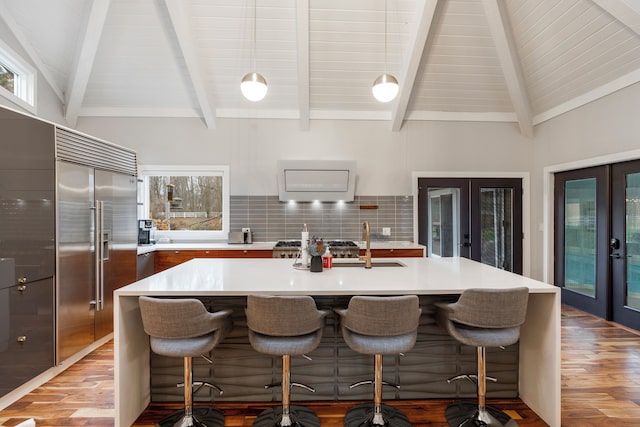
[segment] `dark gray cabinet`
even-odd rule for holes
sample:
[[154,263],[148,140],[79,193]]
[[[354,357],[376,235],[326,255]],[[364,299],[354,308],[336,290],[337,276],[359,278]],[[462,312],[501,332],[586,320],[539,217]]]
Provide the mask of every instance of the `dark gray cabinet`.
[[0,396],[4,395],[48,369],[54,365],[54,288],[53,277],[0,289],[0,379]]
[[55,239],[55,126],[50,124],[0,107],[0,128],[2,132],[2,154],[0,158],[0,259],[2,263],[0,280],[0,397],[54,365],[54,306]]
[[19,280],[30,282],[54,276],[55,257],[55,150],[54,125],[7,110],[0,108],[0,129],[2,129],[2,155],[0,155],[0,258],[12,258],[15,262],[15,281],[11,284],[17,284]]
[[155,252],[148,252],[148,253],[137,255],[137,281],[150,276],[155,273]]

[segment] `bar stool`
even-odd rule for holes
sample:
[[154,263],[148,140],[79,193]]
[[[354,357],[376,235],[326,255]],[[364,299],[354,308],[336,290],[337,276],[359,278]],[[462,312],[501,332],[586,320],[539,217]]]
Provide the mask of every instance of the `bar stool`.
[[528,298],[528,287],[519,287],[510,289],[466,289],[455,303],[437,303],[437,321],[453,338],[463,344],[477,347],[477,375],[459,375],[449,379],[448,383],[460,379],[467,379],[477,385],[478,402],[455,402],[447,408],[445,414],[449,425],[458,427],[467,426],[517,426],[516,422],[505,413],[493,407],[486,405],[486,379],[496,382],[496,378],[486,377],[486,368],[485,347],[502,347],[514,344],[519,340],[520,325],[525,321]]
[[185,408],[164,418],[158,425],[162,427],[169,426],[183,427],[196,426],[224,426],[224,415],[220,410],[210,407],[193,407],[193,387],[198,386],[198,390],[204,386],[218,390],[221,395],[223,391],[218,387],[209,383],[193,382],[192,373],[192,357],[201,356],[211,362],[204,354],[210,352],[232,330],[231,310],[223,310],[213,313],[208,312],[203,303],[197,299],[165,299],[140,296],[139,302],[144,330],[150,337],[150,345],[153,352],[163,356],[184,358],[184,398]]
[[411,350],[415,345],[421,312],[418,296],[414,295],[379,297],[367,296],[355,296],[350,299],[347,309],[335,309],[341,318],[341,329],[344,340],[351,349],[359,353],[374,355],[375,366],[374,371],[374,380],[361,381],[351,385],[350,388],[365,384],[373,384],[374,388],[373,405],[369,404],[358,405],[350,409],[344,417],[344,426],[411,426],[408,417],[398,409],[382,404],[382,385],[389,385],[399,389],[399,385],[385,382],[382,378],[382,354],[399,354]]
[[[311,409],[301,406],[290,405],[290,388],[297,385],[314,393],[315,389],[306,385],[290,381],[290,356],[303,355],[316,349],[321,341],[326,311],[318,310],[314,299],[309,296],[288,296],[248,295],[246,313],[249,339],[252,346],[258,352],[282,357],[282,407],[266,409],[255,419],[254,426],[320,426],[319,418]],[[265,388],[271,388],[279,384],[265,385]]]

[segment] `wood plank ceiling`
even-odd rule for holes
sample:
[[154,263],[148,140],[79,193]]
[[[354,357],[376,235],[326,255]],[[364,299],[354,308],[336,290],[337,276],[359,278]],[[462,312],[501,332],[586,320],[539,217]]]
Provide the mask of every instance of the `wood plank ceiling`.
[[[407,120],[454,120],[515,122],[523,134],[531,137],[537,124],[640,81],[640,2],[632,0],[385,0],[373,0],[256,0],[254,57],[254,0],[0,0],[0,18],[65,106],[66,119],[73,127],[80,116],[155,117],[199,117],[208,128],[215,128],[217,118],[251,118],[298,119],[302,129],[309,129],[309,119],[341,119],[386,120],[395,131]],[[265,77],[270,88],[265,99],[256,103],[245,100],[238,89],[241,77],[252,70],[255,61],[255,69]],[[388,104],[378,103],[371,94],[372,81],[385,70],[397,76],[400,84],[399,96]]]

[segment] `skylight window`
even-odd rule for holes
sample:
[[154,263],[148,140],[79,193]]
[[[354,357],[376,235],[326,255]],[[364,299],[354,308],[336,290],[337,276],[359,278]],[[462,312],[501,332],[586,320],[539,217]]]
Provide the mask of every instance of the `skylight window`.
[[36,74],[35,69],[31,66],[5,44],[0,41],[0,95],[23,108],[35,114],[35,96]]

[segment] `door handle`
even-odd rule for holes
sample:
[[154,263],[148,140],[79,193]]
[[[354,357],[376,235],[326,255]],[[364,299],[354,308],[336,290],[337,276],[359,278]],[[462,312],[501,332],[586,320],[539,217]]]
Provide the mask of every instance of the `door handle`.
[[614,259],[620,259],[623,257],[618,253],[611,253],[609,256]]

